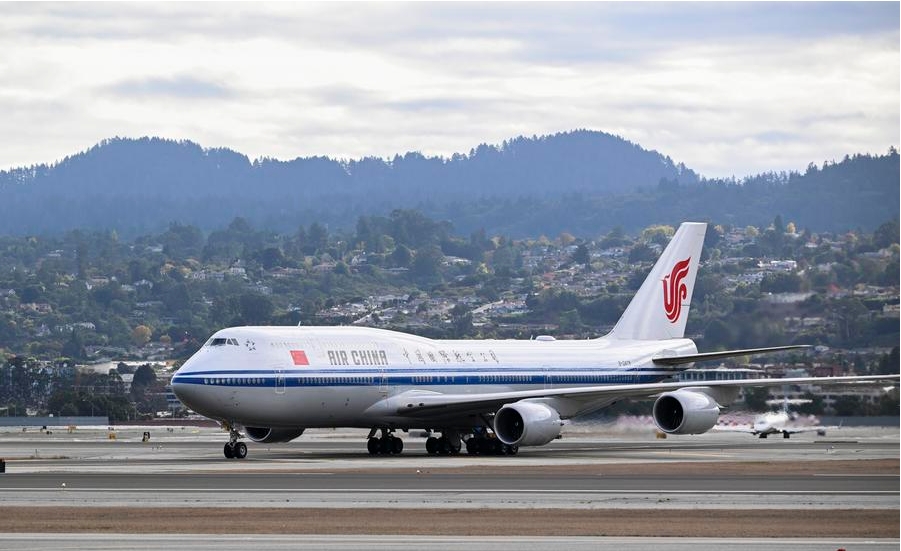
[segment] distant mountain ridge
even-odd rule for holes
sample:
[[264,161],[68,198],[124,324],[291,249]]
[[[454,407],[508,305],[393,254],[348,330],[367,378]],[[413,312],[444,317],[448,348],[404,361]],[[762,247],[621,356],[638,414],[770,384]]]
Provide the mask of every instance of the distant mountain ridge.
[[[547,234],[569,231],[593,236],[617,225],[629,229],[657,222],[679,222],[682,216],[715,219],[733,200],[736,222],[755,217],[746,211],[749,197],[737,197],[755,188],[764,194],[749,202],[760,208],[762,218],[770,221],[781,205],[768,203],[809,175],[765,175],[738,190],[732,182],[701,179],[694,171],[654,151],[649,151],[620,137],[596,131],[581,130],[548,136],[510,139],[497,146],[483,144],[466,153],[442,158],[410,153],[387,160],[371,158],[343,162],[316,156],[284,162],[267,158],[251,161],[244,155],[228,149],[205,149],[196,143],[155,138],[112,138],[58,163],[0,172],[0,198],[7,212],[0,219],[0,232],[7,234],[45,234],[77,229],[114,229],[125,237],[157,232],[172,222],[195,225],[206,231],[223,227],[239,215],[256,226],[279,232],[291,232],[314,221],[344,228],[352,228],[361,214],[386,214],[397,208],[418,208],[431,217],[446,218],[462,233],[481,228],[517,236]],[[898,193],[897,154],[894,150],[894,185],[884,185],[892,171],[861,169],[874,183],[864,206],[883,204]],[[878,212],[869,211],[862,222],[849,221],[850,227],[876,225],[885,220],[865,220]],[[718,196],[719,204],[704,206],[707,195]],[[863,164],[877,162],[884,157],[861,157]],[[684,202],[690,196],[695,204]],[[897,217],[897,198],[893,203]]]

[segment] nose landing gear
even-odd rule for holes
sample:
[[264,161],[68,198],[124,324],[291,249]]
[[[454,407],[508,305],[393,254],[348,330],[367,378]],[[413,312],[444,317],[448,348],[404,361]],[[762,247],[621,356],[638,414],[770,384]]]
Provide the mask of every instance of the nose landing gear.
[[227,459],[244,459],[247,455],[247,447],[245,443],[238,441],[240,434],[232,425],[225,425],[229,430],[229,442],[224,445],[224,454]]

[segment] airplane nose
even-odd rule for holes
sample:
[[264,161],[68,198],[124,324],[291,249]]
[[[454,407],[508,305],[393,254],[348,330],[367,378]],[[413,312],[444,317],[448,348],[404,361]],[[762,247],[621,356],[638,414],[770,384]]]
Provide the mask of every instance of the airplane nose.
[[183,405],[187,405],[185,399],[187,394],[186,389],[187,385],[184,380],[184,376],[180,369],[174,373],[170,383],[171,390]]
[[191,409],[196,410],[195,404],[198,384],[202,379],[199,379],[193,368],[196,363],[193,357],[187,360],[173,375],[170,384],[172,391],[182,404]]

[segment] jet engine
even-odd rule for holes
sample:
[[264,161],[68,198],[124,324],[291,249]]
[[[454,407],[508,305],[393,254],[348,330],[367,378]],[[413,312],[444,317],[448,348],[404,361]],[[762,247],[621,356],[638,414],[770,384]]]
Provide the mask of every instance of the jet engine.
[[518,402],[505,405],[496,413],[494,420],[494,431],[500,441],[511,446],[535,446],[544,445],[559,436],[563,424],[557,411],[545,404],[532,402]]
[[255,442],[266,443],[278,443],[287,442],[298,437],[304,432],[305,428],[280,428],[258,427],[244,427],[246,435]]
[[653,407],[653,417],[658,428],[665,433],[674,434],[698,434],[706,432],[716,424],[720,411],[718,404],[712,397],[704,393],[685,389],[680,389],[675,391],[662,394],[656,400]]

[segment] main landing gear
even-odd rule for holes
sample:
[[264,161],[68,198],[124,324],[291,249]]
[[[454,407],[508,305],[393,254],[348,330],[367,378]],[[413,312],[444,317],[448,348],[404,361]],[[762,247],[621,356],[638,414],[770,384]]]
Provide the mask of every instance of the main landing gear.
[[371,455],[398,455],[402,453],[404,444],[402,439],[393,435],[389,429],[381,429],[381,437],[375,437],[377,429],[373,428],[370,432],[367,443],[367,449]]
[[429,436],[426,441],[426,449],[429,455],[456,455],[460,453],[462,446],[462,441],[458,431],[444,431],[440,437]]
[[247,455],[247,447],[245,443],[238,441],[240,434],[232,425],[226,425],[229,430],[229,442],[224,445],[224,454],[227,459],[244,459]]
[[474,434],[466,440],[466,450],[469,455],[493,455],[498,456],[507,455],[511,456],[518,454],[518,446],[513,446],[505,444],[495,437],[490,437],[483,434]]

